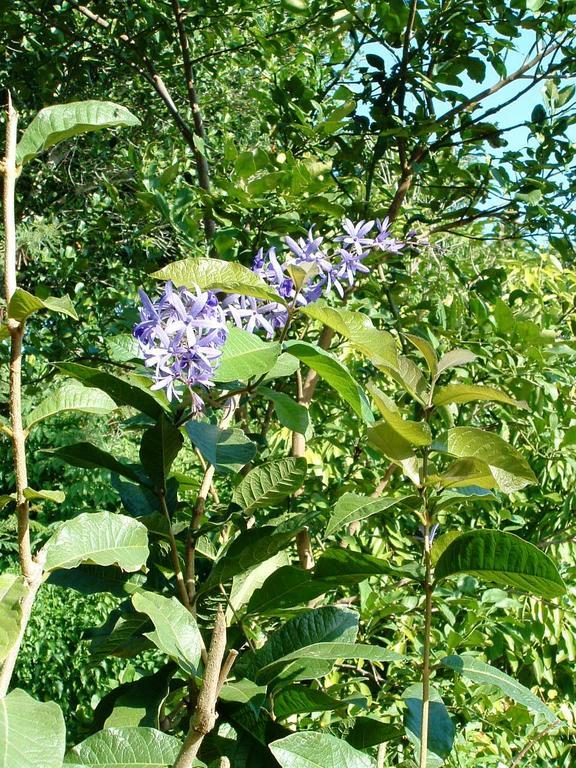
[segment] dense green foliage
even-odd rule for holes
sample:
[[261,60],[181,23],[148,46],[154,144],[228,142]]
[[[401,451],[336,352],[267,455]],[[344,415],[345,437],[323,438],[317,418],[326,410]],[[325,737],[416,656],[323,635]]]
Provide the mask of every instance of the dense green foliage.
[[[574,532],[576,461],[574,211],[574,3],[534,0],[511,2],[344,2],[288,0],[272,4],[213,2],[57,3],[1,2],[0,72],[20,114],[17,196],[18,292],[1,309],[0,354],[7,363],[15,326],[25,320],[23,375],[30,526],[33,551],[45,555],[45,570],[0,718],[5,747],[0,768],[94,766],[108,753],[120,764],[185,766],[180,749],[197,722],[199,691],[208,688],[206,654],[223,610],[227,651],[239,652],[218,698],[216,725],[202,734],[198,765],[231,768],[553,766],[571,768],[576,720],[576,558]],[[130,332],[138,318],[137,287],[154,294],[163,282],[255,296],[271,291],[248,271],[255,252],[315,228],[330,241],[343,219],[385,218],[404,248],[367,257],[370,270],[347,294],[292,311],[286,333],[275,340],[232,331],[203,415],[152,390]],[[16,640],[26,587],[19,570],[7,364],[0,369],[0,633],[0,660]],[[29,743],[24,759],[13,734]],[[423,721],[430,723],[423,757]]]

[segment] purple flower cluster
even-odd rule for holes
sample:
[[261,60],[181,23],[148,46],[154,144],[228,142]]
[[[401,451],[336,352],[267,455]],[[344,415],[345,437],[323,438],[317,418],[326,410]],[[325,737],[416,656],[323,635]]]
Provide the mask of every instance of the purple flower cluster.
[[204,401],[190,388],[199,385],[207,388],[213,386],[212,379],[227,336],[226,317],[215,293],[211,291],[193,293],[185,288],[175,288],[171,282],[167,282],[158,300],[153,302],[143,290],[139,291],[141,302],[140,321],[134,328],[134,335],[137,340],[146,366],[153,369],[155,382],[151,389],[165,389],[168,399],[181,400],[181,385],[188,386],[195,410],[201,410]]
[[151,389],[165,389],[169,400],[181,398],[181,384],[189,388],[194,407],[199,411],[203,405],[202,398],[191,389],[199,385],[207,388],[213,385],[212,379],[227,335],[226,320],[251,332],[263,330],[268,338],[273,338],[277,331],[285,327],[289,316],[287,306],[305,306],[334,291],[343,298],[345,289],[354,285],[358,275],[370,272],[364,261],[373,250],[397,252],[405,245],[390,236],[388,219],[355,223],[345,218],[342,234],[335,238],[332,245],[321,236],[315,236],[312,227],[305,238],[284,238],[289,252],[281,262],[274,247],[265,252],[260,248],[254,259],[252,270],[277,291],[285,303],[232,294],[220,300],[214,292],[197,290],[195,294],[184,288],[176,288],[169,281],[155,303],[141,290],[140,322],[133,328],[146,366],[153,369],[155,382]]

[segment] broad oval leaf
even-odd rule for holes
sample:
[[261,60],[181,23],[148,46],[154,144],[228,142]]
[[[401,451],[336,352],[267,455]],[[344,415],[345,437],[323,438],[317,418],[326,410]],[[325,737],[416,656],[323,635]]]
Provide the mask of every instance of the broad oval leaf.
[[59,460],[80,468],[94,468],[107,469],[136,483],[151,485],[150,481],[136,472],[131,466],[120,462],[107,452],[89,442],[81,442],[54,449],[43,449],[44,452]]
[[256,273],[240,264],[212,258],[187,258],[168,265],[153,273],[152,277],[161,280],[170,280],[177,286],[183,286],[193,290],[197,288],[204,290],[220,290],[230,293],[237,293],[278,302],[285,303],[278,293],[271,287]]
[[105,392],[96,388],[89,388],[76,381],[67,381],[43,400],[28,416],[25,427],[29,429],[36,424],[45,419],[69,411],[77,411],[101,415],[105,415],[114,410],[117,406],[114,400]]
[[365,519],[392,507],[401,505],[405,501],[415,497],[407,496],[396,498],[381,497],[377,498],[363,496],[353,493],[345,493],[337,502],[332,515],[326,528],[325,535],[330,535],[340,528],[347,526],[351,523],[356,521]]
[[51,106],[40,110],[25,130],[17,146],[16,153],[16,165],[23,165],[44,150],[49,148],[70,137],[111,127],[139,125],[140,121],[126,108],[111,102],[91,100]]
[[[426,765],[430,768],[436,768],[441,765],[451,752],[455,735],[454,725],[440,696],[434,688],[430,687],[428,744]],[[402,695],[407,707],[404,722],[408,737],[414,746],[417,762],[420,755],[422,717],[422,685],[418,683],[407,688]]]
[[258,508],[274,505],[281,501],[301,487],[306,475],[307,463],[304,458],[287,457],[269,462],[252,469],[240,482],[233,492],[232,501],[242,507],[246,513]]
[[215,467],[216,472],[223,474],[236,474],[253,459],[256,452],[256,445],[248,439],[241,429],[234,428],[222,429],[211,423],[196,421],[189,421],[185,427],[188,436],[207,462]]
[[306,435],[311,426],[309,409],[299,403],[293,398],[286,393],[273,390],[266,387],[259,387],[258,392],[265,398],[270,400],[273,404],[276,415],[280,424],[295,432]]
[[318,580],[314,581],[310,572],[301,568],[289,565],[285,565],[271,573],[259,589],[253,593],[246,609],[248,613],[264,614],[268,613],[272,614],[297,605],[303,605],[327,591],[328,586]]
[[267,342],[261,339],[256,334],[231,326],[213,377],[214,381],[221,382],[240,381],[244,382],[255,376],[259,376],[269,373],[273,368],[278,359],[280,352],[280,344],[276,342]]
[[202,639],[194,617],[175,597],[168,598],[151,592],[144,591],[135,593],[132,597],[132,602],[136,610],[149,616],[155,627],[155,632],[145,633],[147,637],[163,652],[176,662],[187,674],[192,675],[196,674],[201,655]]
[[0,700],[0,768],[61,768],[66,744],[66,732],[64,720],[60,707],[54,702],[38,702],[22,690],[16,689]]
[[438,559],[434,573],[437,581],[451,575],[466,573],[499,584],[514,587],[544,598],[554,598],[565,593],[565,586],[553,562],[542,550],[513,534],[492,530],[477,530],[464,533],[449,543]]
[[355,584],[373,576],[392,575],[399,577],[421,578],[420,567],[416,562],[409,562],[400,567],[393,566],[387,560],[363,553],[338,547],[325,550],[317,561],[314,573],[315,577],[326,583],[336,585]]
[[19,636],[21,617],[21,603],[27,591],[26,583],[23,576],[9,573],[0,574],[0,663],[4,660]]
[[448,430],[447,449],[448,453],[460,458],[476,459],[487,464],[499,488],[504,492],[508,493],[519,490],[532,483],[536,483],[537,479],[525,458],[514,448],[497,435],[477,428],[469,427],[456,427]]
[[432,444],[432,436],[430,428],[426,422],[419,422],[404,419],[395,403],[376,387],[373,383],[369,383],[367,388],[372,396],[377,407],[387,424],[404,440],[412,445],[420,447]]
[[147,530],[143,524],[133,518],[108,512],[84,513],[64,523],[46,544],[46,571],[52,571],[59,568],[73,568],[83,563],[90,563],[104,566],[115,565],[128,572],[137,571],[145,564],[148,557]]
[[63,764],[72,768],[171,768],[179,753],[181,746],[180,741],[175,737],[151,728],[139,727],[125,727],[123,728],[109,728],[96,733],[74,747],[67,753]]
[[416,400],[426,407],[429,398],[428,385],[420,368],[409,358],[403,355],[399,355],[394,365],[382,364],[376,364],[377,368],[388,375]]
[[476,683],[495,686],[505,695],[524,706],[534,713],[542,715],[548,723],[556,723],[558,718],[535,694],[512,677],[492,666],[467,655],[451,655],[441,659],[440,664],[457,672]]
[[501,403],[521,408],[527,408],[527,404],[523,401],[519,401],[509,396],[501,390],[496,388],[482,385],[454,384],[450,384],[443,387],[436,388],[433,397],[433,405],[440,406],[452,403],[466,403],[478,401],[488,401]]
[[436,375],[439,376],[444,371],[453,367],[458,367],[467,364],[476,360],[478,356],[472,352],[468,350],[456,348],[448,352],[441,357],[438,363]]
[[51,296],[44,299],[37,297],[21,288],[17,288],[11,298],[8,307],[8,316],[13,319],[19,321],[25,321],[30,315],[39,310],[46,309],[57,313],[66,315],[78,321],[78,316],[72,303],[68,296],[60,298]]
[[367,423],[372,423],[374,419],[365,393],[351,375],[347,368],[330,353],[311,343],[300,341],[290,341],[285,344],[286,351],[314,370],[351,406],[355,413]]
[[316,712],[331,711],[340,708],[345,707],[348,702],[336,698],[327,694],[322,691],[313,689],[305,686],[290,686],[280,691],[274,696],[273,703],[273,707],[276,718],[285,718],[295,714],[302,714],[312,712]]
[[376,764],[372,758],[350,746],[346,741],[326,733],[318,733],[311,731],[302,731],[270,743],[270,749],[275,758],[282,768],[375,768]]

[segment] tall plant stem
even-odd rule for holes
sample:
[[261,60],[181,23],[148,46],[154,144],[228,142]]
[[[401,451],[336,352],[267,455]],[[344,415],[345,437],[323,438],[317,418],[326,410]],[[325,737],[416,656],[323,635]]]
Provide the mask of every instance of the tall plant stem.
[[[25,493],[28,483],[25,447],[26,435],[22,420],[21,374],[24,322],[8,319],[8,328],[11,340],[9,375],[10,397],[9,401],[10,431],[13,449],[13,459],[15,474],[19,564],[27,589],[21,605],[21,619],[19,635],[4,661],[0,674],[0,699],[6,695],[35,597],[42,579],[42,565],[34,560],[31,549],[28,502]],[[8,92],[6,112],[6,145],[3,166],[3,216],[5,241],[4,258],[4,281],[6,304],[8,305],[17,288],[16,259],[15,189],[17,175],[16,166],[17,125],[18,117]]]
[[[427,768],[428,737],[429,731],[430,685],[430,658],[433,584],[432,579],[431,536],[432,524],[429,505],[428,490],[426,483],[428,471],[428,454],[426,450],[423,458],[421,484],[421,494],[423,505],[424,566],[425,570],[423,587],[425,594],[425,614],[422,661],[422,711],[420,741],[420,750],[419,768]],[[425,416],[426,422],[430,413],[426,411]]]

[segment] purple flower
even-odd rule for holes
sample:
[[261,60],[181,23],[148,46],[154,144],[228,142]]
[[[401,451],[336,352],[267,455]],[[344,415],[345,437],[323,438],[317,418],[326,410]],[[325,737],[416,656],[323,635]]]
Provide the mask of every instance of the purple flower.
[[339,263],[335,264],[333,280],[335,289],[343,296],[342,280],[347,282],[349,286],[353,286],[358,272],[363,273],[369,273],[369,268],[361,262],[365,257],[369,255],[369,251],[361,253],[351,252],[345,249],[341,248],[338,252]]
[[398,241],[392,237],[388,228],[389,226],[389,220],[387,216],[383,221],[377,220],[376,223],[378,230],[378,234],[373,242],[373,247],[379,250],[389,252],[398,252],[404,247],[405,243]]
[[351,250],[358,255],[362,254],[366,248],[369,249],[374,243],[374,239],[366,236],[374,226],[374,220],[366,221],[362,220],[355,224],[349,219],[344,219],[342,224],[345,234],[336,238],[336,242],[341,242],[345,245],[351,246]]
[[203,402],[199,395],[192,391],[192,387],[201,386],[208,388],[213,386],[212,378],[227,337],[224,313],[219,305],[216,295],[211,291],[202,292],[198,288],[195,294],[184,288],[176,288],[169,280],[157,301],[153,302],[143,290],[139,291],[142,306],[140,310],[140,321],[135,327],[133,333],[138,342],[146,367],[153,369],[154,381],[152,390],[165,389],[168,399],[181,400],[181,384],[188,387],[196,410],[201,410]]

